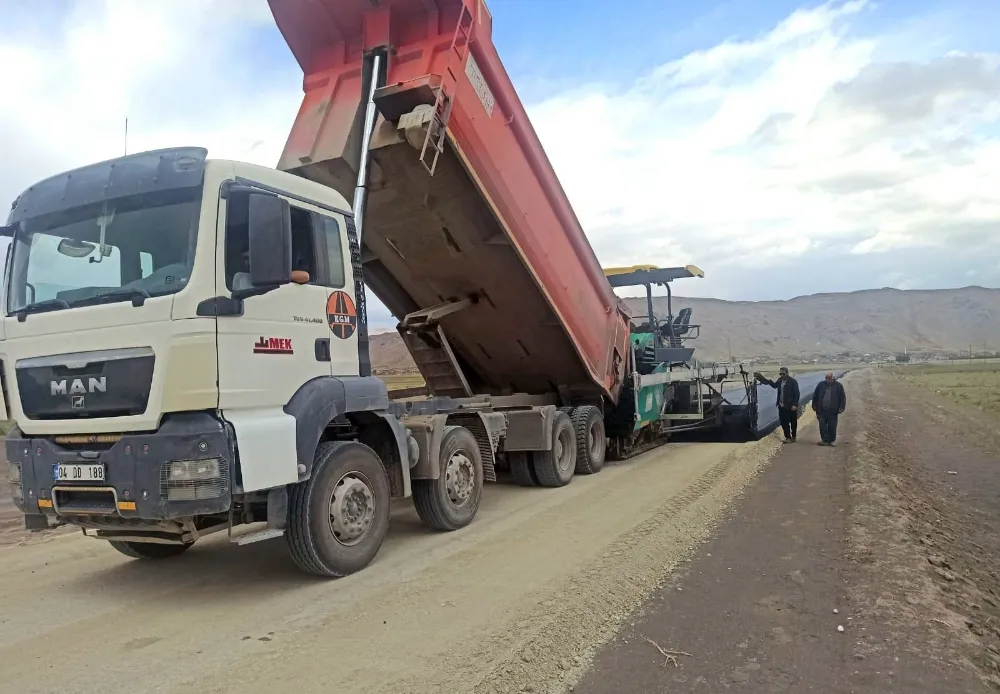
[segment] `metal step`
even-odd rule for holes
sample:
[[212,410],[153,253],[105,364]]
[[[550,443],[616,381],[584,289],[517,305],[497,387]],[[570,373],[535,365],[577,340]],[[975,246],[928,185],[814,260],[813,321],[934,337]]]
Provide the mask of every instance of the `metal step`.
[[284,529],[266,528],[262,530],[241,535],[231,540],[234,543],[241,546],[275,538],[283,536],[285,532]]

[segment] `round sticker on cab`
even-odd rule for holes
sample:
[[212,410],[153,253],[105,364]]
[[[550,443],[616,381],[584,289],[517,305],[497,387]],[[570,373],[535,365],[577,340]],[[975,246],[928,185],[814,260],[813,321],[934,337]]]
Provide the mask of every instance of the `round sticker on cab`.
[[329,327],[335,336],[341,339],[349,339],[357,329],[357,312],[353,298],[344,291],[335,291],[329,296],[327,304],[327,315]]

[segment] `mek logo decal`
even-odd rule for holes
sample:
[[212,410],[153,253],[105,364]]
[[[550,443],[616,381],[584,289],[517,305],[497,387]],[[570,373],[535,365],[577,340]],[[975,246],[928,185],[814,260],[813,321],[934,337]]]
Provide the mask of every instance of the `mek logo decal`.
[[252,349],[255,354],[293,354],[292,342],[290,338],[266,337],[261,336]]

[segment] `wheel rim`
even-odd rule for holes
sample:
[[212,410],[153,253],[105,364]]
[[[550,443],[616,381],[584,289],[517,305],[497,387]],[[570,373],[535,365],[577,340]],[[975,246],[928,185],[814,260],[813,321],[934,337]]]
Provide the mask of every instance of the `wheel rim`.
[[370,480],[359,472],[351,472],[342,476],[334,488],[330,503],[329,518],[331,529],[336,540],[344,546],[353,546],[362,541],[371,529],[375,516],[375,492]]
[[588,429],[588,447],[591,461],[598,460],[603,456],[605,444],[603,428],[599,420],[593,421]]
[[570,429],[562,429],[554,444],[554,452],[559,470],[564,473],[571,472],[575,467],[571,458],[571,453],[575,444],[575,437],[574,432]]
[[445,481],[446,491],[450,501],[456,507],[464,506],[472,497],[475,486],[475,467],[469,455],[462,449],[452,454],[446,465],[445,472]]

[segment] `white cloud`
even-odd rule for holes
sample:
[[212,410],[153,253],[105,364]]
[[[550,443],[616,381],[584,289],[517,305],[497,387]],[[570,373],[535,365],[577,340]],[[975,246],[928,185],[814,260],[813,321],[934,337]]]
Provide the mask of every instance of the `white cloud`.
[[[1000,251],[992,247],[977,255],[969,252],[1000,231],[1000,129],[1000,76],[997,56],[962,53],[960,45],[932,60],[910,61],[906,55],[885,56],[878,36],[862,36],[858,30],[871,8],[863,0],[799,10],[764,35],[748,41],[723,43],[661,66],[630,85],[618,89],[594,88],[572,96],[572,117],[567,117],[567,97],[556,97],[531,109],[532,119],[603,261],[609,264],[693,262],[706,269],[708,280],[677,291],[704,294],[781,298],[797,293],[835,288],[815,281],[815,258],[837,256],[845,274],[857,255],[883,254],[866,260],[869,272],[855,276],[848,288],[859,288],[898,267],[892,252],[911,249],[910,260],[922,265],[912,273],[932,285],[964,282],[967,262],[983,264],[982,281],[1000,282],[994,267]],[[948,271],[929,273],[922,267],[934,265]]]
[[[1000,222],[1000,95],[999,56],[972,53],[953,41],[936,43],[921,35],[885,38],[864,33],[867,20],[879,9],[862,0],[802,8],[769,30],[751,39],[726,41],[660,65],[626,85],[597,84],[576,88],[529,107],[532,121],[604,265],[696,263],[707,271],[707,279],[687,282],[676,291],[736,298],[779,298],[817,291],[856,289],[885,282],[927,287],[976,281],[1000,285],[1000,250],[987,242]],[[185,144],[205,144],[213,154],[274,165],[301,99],[301,73],[288,55],[276,55],[274,65],[261,70],[259,32],[277,35],[265,0],[78,0],[73,11],[56,22],[7,23],[0,30],[0,77],[7,95],[0,107],[0,201],[8,201],[33,181],[64,169],[122,153],[124,118],[129,117],[129,150]],[[830,258],[839,270],[818,274],[814,268]]]
[[129,119],[128,148],[133,151],[183,144],[207,145],[215,156],[227,156],[274,165],[301,97],[301,75],[295,70],[268,80],[254,74],[247,65],[252,52],[244,42],[249,31],[272,24],[265,0],[173,0],[169,2],[134,2],[130,0],[80,1],[54,25],[27,26],[28,17],[0,28],[0,81],[8,91],[0,109],[0,145],[5,153],[0,162],[0,199],[9,200],[37,179],[71,167],[120,155],[125,147],[125,118]]

